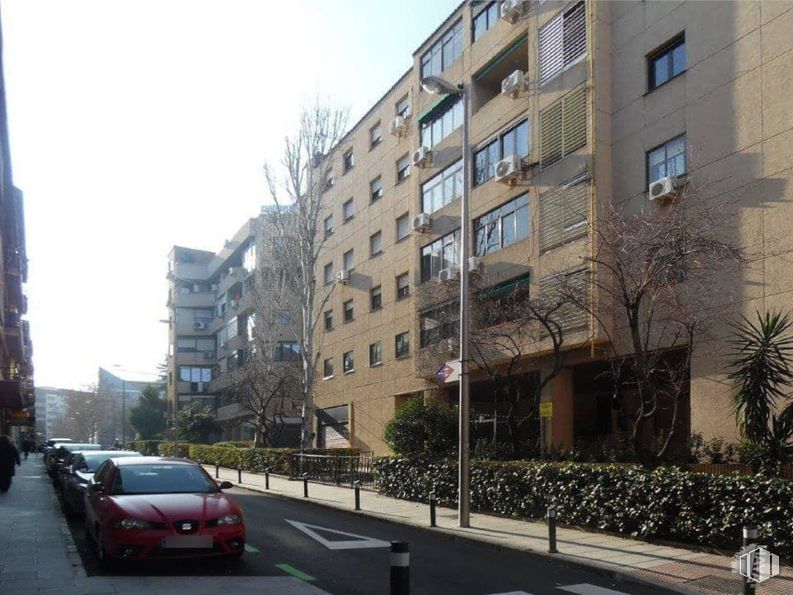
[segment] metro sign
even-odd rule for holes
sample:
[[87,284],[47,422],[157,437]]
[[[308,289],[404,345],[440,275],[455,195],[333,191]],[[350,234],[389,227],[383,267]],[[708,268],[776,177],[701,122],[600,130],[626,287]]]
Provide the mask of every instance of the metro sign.
[[436,374],[437,377],[441,382],[446,383],[454,382],[459,380],[461,369],[461,364],[460,360],[452,360],[443,364]]

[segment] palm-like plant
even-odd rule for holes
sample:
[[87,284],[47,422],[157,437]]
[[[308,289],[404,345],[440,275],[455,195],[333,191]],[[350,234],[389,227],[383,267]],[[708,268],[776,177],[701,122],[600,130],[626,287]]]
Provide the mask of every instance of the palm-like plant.
[[735,382],[737,390],[732,399],[732,408],[742,436],[754,444],[770,446],[768,456],[775,457],[787,452],[787,443],[791,437],[790,429],[793,416],[793,405],[789,405],[779,417],[775,416],[779,400],[787,398],[786,389],[793,385],[793,337],[790,333],[793,322],[788,314],[773,312],[762,315],[757,311],[757,321],[753,322],[743,316],[741,321],[733,326],[733,337],[730,343],[732,348],[729,378]]

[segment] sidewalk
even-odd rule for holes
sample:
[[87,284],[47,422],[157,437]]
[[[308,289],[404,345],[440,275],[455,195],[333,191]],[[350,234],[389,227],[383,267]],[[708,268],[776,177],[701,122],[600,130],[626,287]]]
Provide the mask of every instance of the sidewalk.
[[[410,525],[505,547],[551,556],[562,562],[591,567],[645,581],[676,592],[714,594],[741,593],[741,577],[731,572],[732,558],[608,535],[564,528],[557,529],[557,554],[547,554],[548,532],[545,522],[534,522],[475,513],[471,514],[471,528],[457,527],[457,510],[446,508],[437,508],[437,528],[429,529],[429,507],[425,504],[391,498],[369,491],[361,491],[361,513],[393,522]],[[303,481],[292,481],[282,476],[270,475],[270,489],[266,491],[264,474],[243,472],[240,484],[236,470],[220,468],[220,477],[241,487],[282,497],[303,500]],[[354,510],[354,492],[350,488],[310,483],[308,502],[344,510]],[[781,567],[782,575],[758,585],[757,595],[793,595],[793,568]],[[214,476],[215,466],[204,466]]]
[[263,577],[217,576],[176,577],[118,576],[88,577],[85,573],[50,482],[40,458],[32,456],[19,467],[8,494],[0,494],[0,595],[140,595],[171,595],[184,592],[193,595],[220,595],[225,594],[246,595],[314,595],[326,593],[294,577],[281,576]]

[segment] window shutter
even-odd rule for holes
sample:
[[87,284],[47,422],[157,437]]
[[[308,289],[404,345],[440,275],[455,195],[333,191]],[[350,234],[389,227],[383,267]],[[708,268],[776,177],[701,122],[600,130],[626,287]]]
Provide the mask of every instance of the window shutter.
[[563,207],[563,217],[564,221],[562,229],[562,241],[567,242],[587,234],[588,208],[588,194],[589,184],[586,182],[581,182],[565,189],[565,203]]
[[576,61],[586,53],[586,32],[585,9],[584,3],[582,1],[565,13],[563,19],[564,66],[568,66]]
[[540,130],[541,134],[540,147],[540,161],[543,168],[554,163],[562,158],[562,125],[563,121],[562,102],[558,101],[540,112]]
[[588,207],[587,203],[589,183],[581,182],[569,187],[562,186],[553,188],[540,195],[540,251],[546,251],[587,234]]
[[582,86],[577,89],[572,91],[562,98],[563,124],[562,122],[563,139],[562,150],[563,156],[567,156],[574,151],[579,148],[586,145],[587,139],[586,87]]
[[540,79],[541,85],[549,80],[564,68],[563,33],[563,15],[560,14],[542,27],[539,32]]
[[[540,281],[540,293],[542,298],[550,302],[565,294],[574,296],[576,300],[588,301],[587,288],[587,269],[578,269],[546,277]],[[579,330],[585,327],[587,323],[587,312],[573,303],[567,303],[557,310],[556,319],[565,331]]]

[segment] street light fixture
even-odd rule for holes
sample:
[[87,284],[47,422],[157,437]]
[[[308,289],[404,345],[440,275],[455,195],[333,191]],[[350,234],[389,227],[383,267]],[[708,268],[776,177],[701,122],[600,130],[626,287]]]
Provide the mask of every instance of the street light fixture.
[[470,453],[469,448],[470,406],[468,359],[469,319],[468,314],[469,292],[469,215],[470,159],[469,155],[470,147],[468,132],[469,112],[469,93],[463,84],[455,85],[438,76],[430,76],[421,80],[421,86],[426,92],[436,95],[458,95],[463,103],[462,142],[463,182],[461,202],[460,251],[460,306],[459,337],[460,374],[459,381],[459,414],[458,511],[459,527],[468,527],[470,523]]

